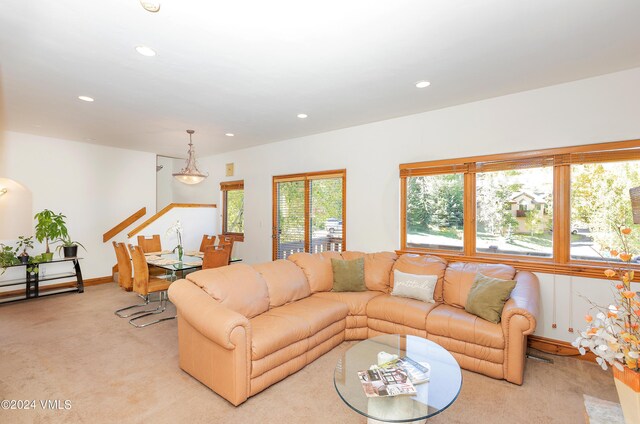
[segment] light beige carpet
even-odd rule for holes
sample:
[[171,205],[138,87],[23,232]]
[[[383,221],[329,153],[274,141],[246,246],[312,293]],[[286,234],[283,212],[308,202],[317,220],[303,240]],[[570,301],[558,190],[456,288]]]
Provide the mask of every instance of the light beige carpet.
[[[344,343],[295,374],[255,396],[236,408],[178,368],[176,321],[169,321],[139,330],[113,314],[114,310],[137,302],[137,296],[122,291],[113,284],[87,288],[85,294],[69,294],[0,306],[0,399],[37,400],[36,410],[0,410],[0,423],[278,423],[365,423],[365,419],[346,406],[337,395],[333,386],[333,369],[341,352],[354,343]],[[584,423],[583,394],[617,402],[612,376],[594,364],[569,358],[554,357],[555,363],[551,365],[528,359],[524,386],[517,386],[463,370],[464,381],[460,396],[450,408],[432,419],[428,423]],[[59,400],[63,409],[65,400],[71,401],[70,410],[42,410],[39,400]]]

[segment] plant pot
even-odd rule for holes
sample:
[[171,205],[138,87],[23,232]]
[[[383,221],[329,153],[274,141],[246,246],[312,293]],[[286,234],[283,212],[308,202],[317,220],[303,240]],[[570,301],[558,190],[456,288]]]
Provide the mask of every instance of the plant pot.
[[48,252],[50,253],[43,253],[42,256],[45,262],[49,262],[53,260],[53,257],[54,253],[52,252]]
[[66,258],[77,257],[78,248],[77,244],[72,246],[63,246],[64,256]]
[[29,263],[30,256],[28,254],[26,255],[20,255],[19,258],[22,264],[26,264],[25,265]]
[[626,424],[640,423],[640,373],[632,370],[625,366],[623,371],[618,370],[614,365],[613,370],[615,383]]

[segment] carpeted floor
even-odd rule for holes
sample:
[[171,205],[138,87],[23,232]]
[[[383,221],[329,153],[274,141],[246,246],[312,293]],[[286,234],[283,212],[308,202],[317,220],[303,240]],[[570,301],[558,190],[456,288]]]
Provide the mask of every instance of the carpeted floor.
[[[367,421],[342,403],[333,386],[333,370],[340,353],[355,342],[346,342],[286,379],[255,396],[236,408],[178,368],[176,321],[170,321],[142,329],[136,329],[114,315],[114,310],[137,302],[137,296],[122,291],[113,284],[86,288],[85,294],[69,294],[0,306],[0,399],[36,400],[36,410],[0,410],[0,423],[278,423],[363,423]],[[584,423],[583,393],[607,400],[618,401],[610,372],[604,372],[595,364],[568,358],[554,357],[554,365],[528,359],[524,386],[520,387],[463,370],[464,382],[459,399],[446,411],[431,419],[428,423]],[[60,400],[58,410],[43,409],[40,400]]]

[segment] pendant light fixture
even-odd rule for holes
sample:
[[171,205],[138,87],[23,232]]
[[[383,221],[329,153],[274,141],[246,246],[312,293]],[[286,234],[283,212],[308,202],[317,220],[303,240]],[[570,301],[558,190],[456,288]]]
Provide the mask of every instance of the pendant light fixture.
[[189,146],[188,157],[186,167],[182,169],[179,173],[172,174],[177,180],[183,183],[191,185],[200,183],[209,176],[205,174],[199,171],[197,167],[195,155],[195,151],[193,147],[192,138],[192,134],[196,131],[192,130],[185,131],[189,134]]

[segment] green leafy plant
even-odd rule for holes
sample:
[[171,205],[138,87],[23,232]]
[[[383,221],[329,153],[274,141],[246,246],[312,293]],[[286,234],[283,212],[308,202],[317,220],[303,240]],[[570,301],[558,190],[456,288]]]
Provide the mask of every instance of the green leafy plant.
[[[16,255],[20,256],[28,256],[27,249],[33,249],[34,245],[33,236],[27,237],[23,236],[19,236],[19,240],[16,247],[15,252]],[[18,255],[18,252],[22,249],[22,254]]]
[[6,267],[18,264],[20,263],[19,259],[15,256],[15,252],[13,248],[4,244],[0,243],[0,271],[1,269],[0,275],[4,274]]
[[38,274],[39,272],[39,264],[43,262],[47,262],[47,257],[46,259],[45,254],[35,256],[29,258],[29,265],[27,268],[27,272],[31,273],[32,274]]
[[65,247],[71,247],[77,245],[81,247],[86,251],[86,248],[79,242],[71,240],[70,236],[66,235],[68,236],[61,238],[57,239],[54,243],[61,243],[61,244],[57,246],[56,250],[59,251]]
[[67,239],[69,236],[65,220],[66,216],[61,213],[57,214],[47,209],[46,209],[33,216],[37,221],[35,228],[35,237],[40,242],[46,241],[46,253],[50,253],[50,240]]

